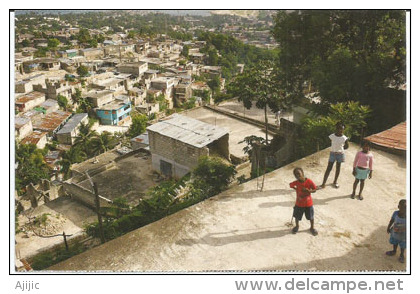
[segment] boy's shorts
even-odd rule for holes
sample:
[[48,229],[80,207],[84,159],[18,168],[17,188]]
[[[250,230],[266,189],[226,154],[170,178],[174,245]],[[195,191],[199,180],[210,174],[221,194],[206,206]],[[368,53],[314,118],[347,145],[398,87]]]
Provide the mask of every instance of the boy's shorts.
[[305,214],[306,219],[309,220],[313,220],[314,218],[314,210],[313,206],[307,207],[302,207],[294,206],[293,217],[295,217],[299,222],[302,218],[303,214]]
[[400,246],[401,249],[405,249],[406,247],[406,240],[401,240],[394,238],[391,234],[389,242],[393,245],[397,245]]
[[343,153],[334,152],[330,152],[329,161],[329,162],[333,162],[338,161],[336,162],[341,163],[345,161],[345,154]]
[[367,179],[368,176],[370,171],[369,169],[361,169],[357,167],[356,168],[356,173],[355,178],[360,180],[364,180]]

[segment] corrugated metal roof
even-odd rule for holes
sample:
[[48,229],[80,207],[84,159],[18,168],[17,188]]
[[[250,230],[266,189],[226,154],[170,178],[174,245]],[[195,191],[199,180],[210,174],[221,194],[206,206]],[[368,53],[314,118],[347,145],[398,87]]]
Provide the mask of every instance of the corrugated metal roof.
[[63,128],[58,131],[57,134],[61,134],[68,133],[72,132],[81,122],[82,120],[88,116],[88,114],[86,113],[77,113],[73,115],[69,120],[63,127]]
[[70,117],[72,113],[59,110],[58,110],[48,114],[42,119],[34,124],[34,129],[38,129],[44,131],[54,131],[66,120]]
[[15,117],[15,128],[18,129],[27,124],[31,121],[30,118],[24,117]]
[[191,118],[176,114],[174,114],[167,119],[148,127],[147,130],[150,131],[155,132],[193,146],[201,148],[209,144],[227,134],[228,134],[228,130],[222,127],[214,126]]
[[45,99],[45,94],[41,92],[35,91],[33,91],[31,92],[19,97],[20,98],[16,99],[16,104],[20,104],[25,103],[29,101],[44,97]]
[[45,108],[53,107],[57,105],[58,105],[58,104],[57,100],[52,99],[48,99],[39,106],[43,107],[47,107]]
[[367,140],[374,144],[388,148],[392,149],[401,150],[406,150],[406,121],[380,133],[374,134],[365,138]]
[[33,132],[24,138],[21,142],[21,144],[35,144],[35,145],[45,136],[47,136],[48,132],[34,131]]
[[142,134],[132,139],[131,138],[131,142],[137,142],[142,143],[148,145],[149,145],[149,140],[148,133],[146,132]]

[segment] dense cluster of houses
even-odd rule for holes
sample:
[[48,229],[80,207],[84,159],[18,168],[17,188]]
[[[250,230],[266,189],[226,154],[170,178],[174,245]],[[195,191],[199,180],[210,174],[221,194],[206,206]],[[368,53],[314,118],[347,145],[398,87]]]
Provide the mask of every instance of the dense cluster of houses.
[[[76,40],[72,40],[72,49],[49,51],[48,57],[38,58],[34,57],[34,52],[48,42],[48,39],[40,39],[28,34],[20,34],[15,37],[18,42],[29,41],[32,47],[21,48],[15,52],[15,133],[17,142],[34,144],[39,148],[43,148],[54,140],[58,141],[58,149],[67,150],[74,144],[80,124],[88,122],[88,113],[80,113],[81,100],[89,102],[96,117],[101,125],[118,126],[129,126],[131,122],[130,114],[134,109],[149,116],[158,115],[164,110],[171,109],[192,101],[196,106],[206,102],[211,103],[211,90],[206,82],[194,80],[195,76],[204,75],[208,78],[218,78],[223,89],[222,67],[206,65],[207,55],[199,52],[206,42],[170,40],[163,41],[126,39],[123,34],[112,35],[96,48],[86,48],[86,44],[79,44]],[[55,32],[49,32],[50,36],[68,44],[71,36],[79,32],[79,28],[68,28]],[[77,70],[81,65],[88,69],[88,74],[80,76]],[[181,53],[184,46],[188,46],[190,59],[185,58]],[[59,107],[59,101],[65,97],[68,105]],[[91,34],[99,32],[91,30]]]

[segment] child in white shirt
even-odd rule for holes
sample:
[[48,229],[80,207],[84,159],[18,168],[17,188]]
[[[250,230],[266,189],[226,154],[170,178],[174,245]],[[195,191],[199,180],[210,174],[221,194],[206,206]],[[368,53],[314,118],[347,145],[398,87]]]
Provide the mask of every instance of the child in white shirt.
[[327,180],[335,162],[336,162],[336,170],[333,185],[334,188],[339,188],[337,181],[340,173],[341,163],[345,161],[345,157],[344,150],[348,148],[348,138],[343,134],[345,126],[340,122],[336,124],[336,132],[330,135],[329,137],[331,141],[331,147],[329,159],[327,168],[325,172],[322,184],[321,183],[320,188],[324,188]]

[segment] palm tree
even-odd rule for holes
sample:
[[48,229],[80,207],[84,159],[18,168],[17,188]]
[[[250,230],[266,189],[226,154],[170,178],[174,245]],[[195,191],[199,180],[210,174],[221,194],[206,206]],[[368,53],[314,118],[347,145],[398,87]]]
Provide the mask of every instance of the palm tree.
[[88,123],[81,123],[79,127],[79,132],[78,136],[75,141],[75,146],[79,146],[86,154],[90,154],[90,149],[89,151],[90,143],[91,139],[96,135],[97,135],[96,131],[92,131],[91,129],[91,125]]
[[90,149],[93,154],[97,155],[105,152],[113,148],[117,145],[118,141],[116,139],[110,132],[105,131],[100,134],[95,134],[90,141]]
[[66,178],[69,174],[71,165],[74,163],[79,163],[85,160],[87,157],[86,153],[84,151],[83,152],[79,146],[73,146],[69,151],[65,152],[62,156],[62,158],[59,163],[62,167],[62,171]]

